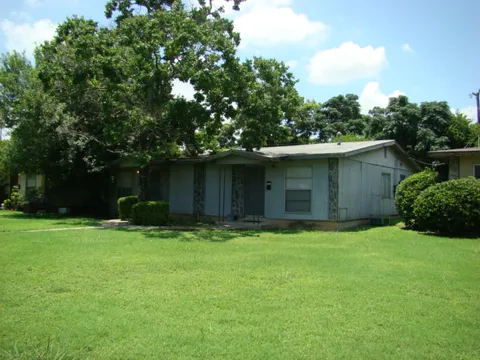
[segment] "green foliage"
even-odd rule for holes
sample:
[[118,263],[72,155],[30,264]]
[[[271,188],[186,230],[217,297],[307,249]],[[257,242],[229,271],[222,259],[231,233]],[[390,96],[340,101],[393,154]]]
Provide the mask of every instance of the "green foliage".
[[414,204],[414,209],[413,213],[415,220],[415,229],[422,231],[429,231],[452,236],[467,235],[472,236],[480,236],[480,181],[471,177],[466,179],[452,180],[434,185],[428,188],[419,195]]
[[6,199],[5,201],[4,199],[3,205],[3,209],[5,210],[9,210],[13,209],[12,202],[10,199]]
[[292,122],[299,107],[302,103],[302,99],[295,88],[297,81],[284,63],[271,59],[256,58],[246,61],[242,66],[242,75],[238,85],[238,110],[234,122],[235,130],[241,130],[239,142],[240,146],[248,150],[258,149],[264,146],[271,146],[284,145],[290,143],[293,137],[290,129],[287,124]]
[[400,183],[396,189],[395,200],[396,206],[399,213],[403,218],[407,227],[411,227],[414,223],[414,203],[421,192],[433,185],[437,182],[437,173],[432,169],[428,168],[423,171],[415,174],[407,178]]
[[134,205],[132,209],[132,215],[133,223],[137,225],[161,226],[168,224],[169,220],[169,203],[164,201],[150,201],[146,202],[141,202]]
[[17,186],[13,186],[11,192],[9,200],[10,202],[10,208],[15,209],[17,209],[16,210],[21,208],[25,202],[25,200],[21,195],[19,191],[19,187]]
[[[9,143],[11,143],[7,140],[0,140],[0,187],[5,184],[8,184],[12,172],[11,167],[12,169],[9,153]],[[1,127],[1,122],[0,125]]]
[[126,196],[128,197],[123,197],[118,199],[118,209],[119,215],[121,220],[126,220],[131,218],[132,216],[132,207],[136,204],[138,203],[138,197],[136,196]]

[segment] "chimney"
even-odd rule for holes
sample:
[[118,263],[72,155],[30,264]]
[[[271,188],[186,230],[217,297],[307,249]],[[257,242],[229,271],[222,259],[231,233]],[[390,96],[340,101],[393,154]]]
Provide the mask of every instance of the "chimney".
[[341,137],[342,133],[340,132],[341,131],[337,132],[337,145],[341,145],[342,141],[341,142]]

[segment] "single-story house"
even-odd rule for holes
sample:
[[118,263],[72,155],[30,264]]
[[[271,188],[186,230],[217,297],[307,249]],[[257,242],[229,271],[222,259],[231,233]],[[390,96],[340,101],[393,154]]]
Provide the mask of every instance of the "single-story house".
[[429,152],[429,156],[444,162],[448,164],[448,178],[451,179],[465,178],[471,176],[475,177],[476,179],[480,179],[480,147],[476,147],[472,148],[464,148],[444,150],[435,151]]
[[332,143],[270,147],[251,152],[240,150],[232,150],[197,158],[186,158],[154,162],[150,166],[146,178],[141,179],[138,165],[128,159],[118,162],[112,176],[114,187],[111,209],[115,211],[116,198],[128,195],[138,195],[141,181],[145,184],[147,200],[169,200],[172,216],[178,216],[217,219],[221,220],[258,221],[277,226],[288,226],[300,221],[308,226],[327,229],[336,229],[355,226],[373,219],[397,215],[394,199],[395,189],[399,182],[420,169],[393,140],[375,141]]
[[26,198],[30,191],[35,191],[38,193],[44,193],[45,189],[45,175],[42,173],[35,173],[27,174],[23,173],[18,175],[18,180],[19,192],[22,197]]

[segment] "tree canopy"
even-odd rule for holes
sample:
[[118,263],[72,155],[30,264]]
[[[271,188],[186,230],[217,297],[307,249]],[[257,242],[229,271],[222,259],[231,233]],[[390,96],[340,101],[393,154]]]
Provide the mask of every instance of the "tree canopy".
[[[366,115],[362,114],[358,96],[354,94],[339,95],[321,102],[302,98],[296,89],[297,79],[282,61],[257,57],[241,61],[236,52],[241,39],[232,22],[222,16],[223,9],[213,6],[211,1],[201,0],[198,7],[186,6],[180,1],[164,0],[108,0],[104,14],[115,21],[113,26],[105,27],[92,20],[74,16],[60,24],[53,39],[37,47],[34,66],[23,54],[13,52],[0,57],[0,112],[6,126],[12,129],[8,160],[22,171],[43,171],[59,178],[73,172],[99,171],[112,161],[127,156],[135,158],[144,166],[152,159],[185,156],[193,157],[206,152],[216,152],[226,148],[239,147],[249,150],[270,146],[332,141],[338,132],[342,133],[344,141],[362,141],[368,139],[394,139],[415,159],[428,160],[427,151],[472,145],[478,140],[480,130],[461,114],[452,112],[446,101],[413,103],[405,96],[391,98],[385,108],[375,107]],[[174,83],[189,84],[194,90],[193,100],[173,94]],[[241,0],[225,0],[224,4],[238,10]]]

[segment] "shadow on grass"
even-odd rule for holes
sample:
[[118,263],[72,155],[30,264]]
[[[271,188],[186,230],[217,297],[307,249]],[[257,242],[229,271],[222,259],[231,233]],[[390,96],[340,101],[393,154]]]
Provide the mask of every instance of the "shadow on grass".
[[195,241],[220,242],[226,242],[239,238],[258,237],[262,234],[278,234],[293,235],[305,232],[304,230],[268,230],[244,229],[240,230],[218,229],[212,229],[170,230],[150,230],[121,228],[117,228],[116,231],[122,231],[142,234],[147,238],[163,240],[175,240],[189,242]]
[[0,214],[0,219],[19,220],[26,220],[30,221],[41,220],[59,220],[52,223],[52,226],[61,225],[71,225],[94,226],[99,226],[103,224],[100,220],[78,216],[72,216],[57,214],[50,213],[34,214],[29,214],[18,212],[1,211]]

